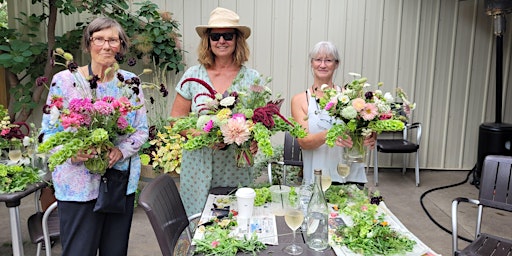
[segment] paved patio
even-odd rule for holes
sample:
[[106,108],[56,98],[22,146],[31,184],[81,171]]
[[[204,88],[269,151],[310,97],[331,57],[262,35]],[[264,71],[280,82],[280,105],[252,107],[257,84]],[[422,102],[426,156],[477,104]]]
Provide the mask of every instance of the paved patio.
[[[376,189],[380,191],[388,207],[402,222],[408,229],[435,251],[443,255],[451,255],[451,235],[441,229],[430,220],[420,204],[420,197],[430,189],[457,183],[464,181],[468,175],[468,171],[436,171],[424,170],[420,171],[421,181],[420,187],[416,187],[414,183],[414,172],[410,169],[405,176],[401,176],[401,171],[396,169],[383,169],[379,174],[379,185]],[[423,202],[425,207],[433,218],[444,227],[451,230],[451,202],[454,197],[466,197],[477,198],[478,194],[477,188],[468,182],[462,185],[450,188],[435,191],[424,196]],[[160,251],[153,231],[145,214],[141,208],[136,208],[130,236],[129,255],[133,256],[160,255]],[[26,222],[28,218],[34,211],[34,195],[23,199],[20,208],[20,218],[22,223],[25,255],[35,255],[36,246],[30,243],[28,235]],[[484,230],[503,236],[507,236],[512,239],[512,235],[509,230],[502,228],[512,222],[512,214],[497,213],[487,212],[489,224]],[[0,212],[0,218],[4,221],[0,222],[0,256],[12,255],[8,209],[4,206]],[[460,209],[460,217],[465,224],[458,229],[462,236],[469,237],[474,231],[474,216],[476,216],[476,207],[468,206]],[[373,180],[373,173],[371,169],[368,175],[369,182],[367,186],[374,189]],[[60,255],[60,246],[56,245],[53,249],[54,255]],[[463,247],[466,243],[461,241],[460,243]]]

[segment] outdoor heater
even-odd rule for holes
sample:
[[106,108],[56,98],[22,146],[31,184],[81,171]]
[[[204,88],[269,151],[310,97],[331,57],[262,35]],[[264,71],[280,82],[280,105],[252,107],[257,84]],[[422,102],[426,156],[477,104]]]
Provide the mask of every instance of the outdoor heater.
[[496,41],[496,62],[495,66],[496,82],[496,110],[494,123],[482,123],[479,128],[478,153],[477,163],[474,169],[472,184],[479,186],[482,168],[484,160],[487,155],[507,155],[512,156],[512,124],[502,123],[502,114],[503,104],[502,100],[503,92],[503,38],[506,28],[506,14],[512,13],[512,0],[485,0],[486,14],[493,17],[495,41]]

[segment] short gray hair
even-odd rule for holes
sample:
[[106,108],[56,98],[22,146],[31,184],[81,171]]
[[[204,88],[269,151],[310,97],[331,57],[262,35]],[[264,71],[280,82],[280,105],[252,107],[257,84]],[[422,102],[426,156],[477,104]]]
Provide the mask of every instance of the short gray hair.
[[317,55],[321,53],[332,56],[338,64],[339,60],[339,55],[338,51],[336,47],[332,42],[328,41],[321,41],[317,43],[316,43],[314,47],[312,49],[309,54],[309,58],[311,59],[316,58]]
[[110,18],[104,17],[97,17],[84,29],[83,33],[82,44],[82,48],[84,52],[89,52],[91,44],[91,38],[93,33],[109,28],[113,28],[117,29],[119,36],[120,41],[121,39],[121,47],[119,53],[124,54],[128,51],[129,45],[129,39],[125,31],[117,21]]

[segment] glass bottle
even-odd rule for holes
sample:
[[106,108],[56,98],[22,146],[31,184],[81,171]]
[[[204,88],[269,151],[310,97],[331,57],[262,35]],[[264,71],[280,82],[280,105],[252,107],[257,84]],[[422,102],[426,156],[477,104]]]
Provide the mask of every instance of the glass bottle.
[[329,211],[321,185],[321,181],[322,171],[315,168],[314,173],[314,180],[313,191],[311,199],[308,206],[307,215],[306,244],[312,249],[318,251],[322,251],[329,248],[328,239],[328,221]]

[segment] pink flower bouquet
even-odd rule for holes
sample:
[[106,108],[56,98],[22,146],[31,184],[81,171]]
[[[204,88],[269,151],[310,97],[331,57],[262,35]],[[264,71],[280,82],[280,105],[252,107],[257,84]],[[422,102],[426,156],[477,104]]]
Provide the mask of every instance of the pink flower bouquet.
[[195,129],[204,131],[198,136],[188,136],[183,148],[189,150],[193,150],[212,146],[219,143],[224,143],[228,145],[236,145],[237,152],[236,157],[239,167],[253,165],[253,157],[249,149],[251,141],[256,139],[259,149],[266,155],[271,156],[273,151],[270,139],[272,135],[279,131],[287,131],[297,138],[306,136],[305,130],[296,122],[283,116],[280,112],[281,99],[277,100],[271,100],[272,92],[266,85],[270,80],[268,78],[264,84],[258,78],[250,87],[243,91],[233,91],[222,94],[218,93],[208,84],[202,80],[194,78],[188,78],[181,83],[192,82],[199,83],[210,92],[198,95],[192,100],[197,100],[198,97],[209,97],[198,113],[192,113],[187,117],[174,119],[173,131],[177,133],[186,130]]

